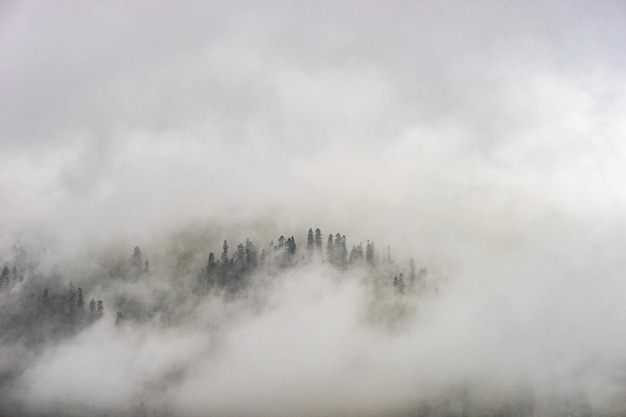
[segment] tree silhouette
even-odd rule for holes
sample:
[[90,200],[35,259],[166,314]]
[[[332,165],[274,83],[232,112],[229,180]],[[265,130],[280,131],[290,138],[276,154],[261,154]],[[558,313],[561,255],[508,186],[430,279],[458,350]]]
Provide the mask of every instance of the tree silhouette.
[[76,309],[79,317],[81,318],[84,316],[85,310],[83,294],[82,288],[79,287],[78,289],[76,305]]
[[336,264],[335,249],[335,247],[332,234],[329,234],[328,240],[327,243],[327,261],[332,264]]
[[141,250],[140,250],[139,246],[135,246],[133,253],[131,257],[131,271],[133,275],[137,277],[137,276],[142,275],[141,274],[143,270],[144,264]]
[[314,241],[315,248],[318,253],[321,253],[322,249],[322,233],[320,229],[316,227]]
[[104,308],[102,299],[97,301],[96,314],[96,319],[99,319],[103,317]]
[[89,301],[90,320],[93,321],[96,319],[96,301],[93,299],[95,298],[91,298],[90,303]]
[[307,251],[310,255],[313,252],[315,243],[314,242],[314,234],[312,228],[309,228],[307,236],[307,244],[306,249],[307,247]]

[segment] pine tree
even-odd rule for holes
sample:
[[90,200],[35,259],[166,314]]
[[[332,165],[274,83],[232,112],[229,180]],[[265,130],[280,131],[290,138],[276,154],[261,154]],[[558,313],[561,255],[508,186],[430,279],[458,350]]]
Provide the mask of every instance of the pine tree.
[[346,268],[348,263],[348,253],[346,245],[346,238],[344,234],[343,236],[337,232],[335,239],[335,248],[336,266],[342,268]]
[[220,258],[218,274],[218,282],[217,282],[220,287],[224,287],[227,283],[230,266],[230,261],[228,255],[228,249],[229,247],[226,240],[224,240],[223,245],[223,250]]
[[246,239],[245,246],[245,254],[247,266],[248,271],[253,271],[257,268],[258,264],[258,259],[257,250],[254,244],[248,239]]
[[8,266],[5,265],[2,271],[2,273],[0,277],[0,288],[8,288],[10,285],[10,276],[9,278],[10,272]]
[[213,252],[212,251],[209,255],[208,259],[207,270],[209,274],[213,272],[217,264],[215,260],[215,257]]
[[223,245],[223,250],[220,258],[220,262],[224,265],[225,264],[227,265],[229,261],[228,255],[228,251],[229,247],[226,240],[224,240]]
[[291,238],[288,238],[286,243],[287,249],[287,254],[291,257],[293,257],[295,255],[297,247],[293,236],[289,237]]
[[348,264],[351,265],[360,265],[363,263],[364,259],[363,248],[362,243],[359,243],[358,247],[353,245],[353,246],[348,259]]
[[140,250],[139,246],[136,246],[133,251],[133,255],[131,257],[131,270],[133,274],[133,275],[138,276],[142,274],[144,264],[143,262],[141,250]]
[[404,295],[405,289],[404,277],[403,273],[400,273],[398,277],[398,284],[397,288],[399,293]]
[[240,244],[237,245],[235,252],[234,258],[237,265],[243,267],[245,263],[245,249],[244,245],[240,243]]
[[83,318],[85,312],[84,305],[84,300],[83,295],[82,288],[79,287],[78,290],[76,306],[79,317]]
[[329,235],[327,243],[327,261],[331,264],[335,264],[335,246],[333,240],[333,236],[334,235],[330,234]]
[[309,228],[307,236],[307,251],[310,255],[313,252],[315,243],[314,242],[314,234],[312,228]]
[[320,229],[316,227],[314,241],[316,251],[319,253],[321,253],[322,249],[322,233]]
[[366,244],[365,257],[366,264],[373,268],[376,264],[374,243],[368,240]]
[[96,319],[99,319],[103,317],[103,315],[104,309],[102,300],[98,300],[97,302],[96,313]]
[[266,253],[265,249],[262,249],[259,259],[259,263],[264,266],[266,258]]
[[92,321],[96,319],[96,302],[93,297],[90,301],[89,303],[90,319]]

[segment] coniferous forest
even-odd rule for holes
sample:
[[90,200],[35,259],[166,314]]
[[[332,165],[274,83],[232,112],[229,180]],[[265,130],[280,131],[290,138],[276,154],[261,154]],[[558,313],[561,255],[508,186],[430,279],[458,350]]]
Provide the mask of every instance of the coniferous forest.
[[[450,279],[439,273],[433,273],[410,257],[404,262],[395,261],[390,246],[378,245],[372,241],[353,243],[342,233],[324,235],[319,228],[310,228],[303,238],[281,236],[266,243],[254,243],[250,238],[238,243],[226,241],[207,254],[176,238],[168,251],[159,251],[167,259],[160,259],[136,246],[124,254],[118,247],[108,253],[90,254],[88,261],[77,256],[71,262],[87,262],[82,265],[69,265],[67,259],[45,266],[26,247],[14,246],[5,254],[0,291],[1,342],[11,361],[3,361],[0,375],[1,415],[103,415],[186,415],[192,411],[169,396],[193,376],[193,361],[187,363],[185,350],[176,352],[172,364],[154,363],[165,370],[136,379],[135,371],[126,370],[116,377],[130,379],[136,391],[108,401],[84,401],[79,398],[40,398],[35,403],[38,382],[30,379],[35,374],[49,384],[50,375],[40,369],[60,349],[69,349],[67,356],[57,360],[69,369],[53,374],[55,379],[72,374],[90,352],[88,337],[110,347],[128,342],[129,337],[149,338],[151,333],[183,334],[196,325],[210,341],[199,357],[220,362],[219,350],[228,348],[230,332],[246,332],[246,322],[272,315],[276,303],[292,302],[283,298],[305,297],[303,304],[278,309],[279,314],[298,316],[315,304],[316,308],[335,292],[356,291],[356,298],[347,297],[357,321],[349,326],[360,326],[369,337],[397,338],[414,331],[419,339],[419,322],[423,306],[437,304]],[[483,381],[479,384],[467,376],[455,380],[435,382],[426,389],[417,387],[412,401],[385,405],[387,415],[410,416],[532,416],[542,410],[553,415],[593,415],[584,392],[571,391],[551,402],[533,390],[529,381],[518,381],[514,387],[492,386]],[[333,320],[345,320],[345,312],[339,310],[336,317],[317,314],[308,324],[322,333],[322,340],[332,336]],[[99,389],[108,389],[98,375],[105,369],[92,369],[93,375],[79,377],[78,381]],[[275,343],[292,343],[284,349],[298,349],[299,338],[282,335]],[[374,406],[373,410],[361,409],[358,415],[379,415],[382,410]],[[306,346],[306,357],[317,358],[314,346]],[[20,391],[30,384],[29,398],[22,397]],[[289,332],[289,325],[283,323],[275,330]],[[211,416],[221,411],[205,406]],[[322,286],[310,280],[324,281]],[[328,305],[331,312],[338,306]],[[279,320],[292,320],[288,315]],[[118,363],[108,364],[117,369]]]

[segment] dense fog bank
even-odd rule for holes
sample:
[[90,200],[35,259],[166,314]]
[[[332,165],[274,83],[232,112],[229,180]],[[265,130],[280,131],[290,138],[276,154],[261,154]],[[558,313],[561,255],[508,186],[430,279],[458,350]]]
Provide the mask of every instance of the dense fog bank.
[[[315,233],[258,243],[226,244],[209,230],[190,234],[185,230],[145,242],[152,250],[113,245],[71,254],[16,247],[3,256],[4,263],[16,266],[1,287],[2,337],[2,411],[8,415],[233,415],[441,415],[609,415],[623,409],[623,376],[626,370],[621,331],[624,310],[619,295],[624,286],[619,275],[609,274],[620,258],[608,255],[564,263],[558,259],[567,254],[556,251],[551,259],[529,257],[529,252],[503,250],[489,262],[465,262],[451,273],[412,259],[396,261],[392,248],[368,240],[360,256],[359,244],[340,234],[328,236],[318,249]],[[588,245],[572,244],[568,256],[582,256]],[[219,254],[210,280],[210,247]],[[344,245],[353,249],[342,254]]]
[[0,2],[0,415],[263,416],[617,416],[626,412],[625,336],[626,168],[626,75],[626,12],[623,1],[431,1],[253,2],[211,0],[170,3],[141,0],[88,3],[76,0],[25,2],[6,0]]

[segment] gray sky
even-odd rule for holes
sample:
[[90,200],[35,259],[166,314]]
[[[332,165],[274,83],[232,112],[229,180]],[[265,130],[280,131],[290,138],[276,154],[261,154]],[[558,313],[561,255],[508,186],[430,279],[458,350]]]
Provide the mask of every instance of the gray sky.
[[[0,2],[0,240],[3,246],[39,229],[69,244],[128,236],[140,242],[194,222],[215,222],[225,227],[266,221],[304,235],[309,226],[345,233],[352,243],[370,238],[393,245],[394,252],[451,273],[452,281],[440,303],[426,307],[431,319],[398,339],[378,340],[353,323],[361,290],[343,282],[337,292],[329,271],[307,271],[296,287],[283,291],[303,299],[277,296],[276,312],[238,323],[224,360],[206,359],[170,394],[177,405],[193,397],[242,415],[254,415],[256,407],[274,399],[265,395],[275,374],[301,382],[299,371],[313,378],[312,387],[292,386],[295,402],[277,406],[286,416],[318,394],[327,400],[329,409],[340,414],[345,398],[367,409],[381,376],[404,387],[433,376],[489,369],[512,375],[538,369],[548,387],[552,376],[584,380],[597,402],[623,389],[614,364],[623,364],[623,305],[626,240],[626,163],[626,4],[621,1],[407,1],[281,2],[196,1],[180,2],[126,1],[62,1]],[[121,335],[113,363],[98,338],[114,331],[110,322],[83,334],[35,364],[29,394],[63,396],[78,389],[115,386],[134,362],[137,382],[185,356],[204,358],[206,343],[204,330],[180,329],[181,341],[164,332]],[[92,369],[77,367],[66,385],[53,386],[59,371],[80,352],[108,373],[100,381],[83,377]],[[226,390],[246,372],[238,364],[256,359],[257,372],[246,382],[254,398],[242,404]],[[270,341],[281,336],[323,345],[322,352],[276,350]],[[335,327],[314,328],[319,317],[334,311],[339,319]],[[136,362],[136,349],[159,354],[154,363]],[[206,398],[195,390],[199,380],[214,388],[216,398]],[[295,354],[291,366],[268,369],[284,355]],[[386,393],[385,402],[408,397],[408,393]],[[352,392],[355,380],[366,384],[362,392]],[[356,366],[344,374],[345,357]],[[328,390],[328,381],[336,381],[337,391]],[[428,360],[411,362],[417,352]],[[314,326],[305,335],[300,324]]]
[[483,231],[486,218],[519,225],[553,210],[572,215],[620,221],[624,205],[624,142],[626,10],[622,2],[553,1],[549,2],[425,2],[220,2],[155,3],[142,1],[89,5],[76,1],[4,3],[0,11],[0,182],[4,203],[0,208],[4,234],[35,226],[87,234],[143,233],[152,228],[182,224],[200,218],[245,218],[272,213],[284,217],[285,223],[322,222],[379,235],[400,222],[409,240],[421,233],[436,235],[452,230]]

